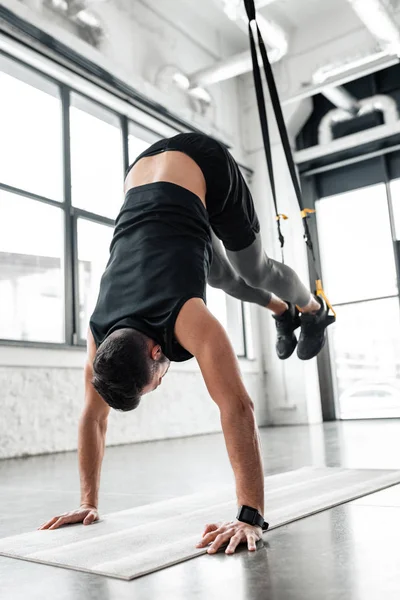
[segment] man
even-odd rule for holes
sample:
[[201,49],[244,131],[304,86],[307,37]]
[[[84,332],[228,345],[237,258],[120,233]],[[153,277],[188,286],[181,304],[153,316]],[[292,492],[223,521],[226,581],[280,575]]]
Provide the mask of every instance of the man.
[[[212,553],[227,544],[226,553],[233,553],[240,542],[247,542],[249,550],[255,550],[262,533],[264,504],[263,472],[258,431],[254,415],[254,406],[242,382],[237,360],[225,330],[207,309],[205,291],[207,282],[238,299],[258,304],[271,310],[275,319],[278,337],[276,347],[280,359],[288,358],[298,345],[298,358],[310,359],[320,351],[325,341],[326,327],[333,321],[323,300],[312,295],[289,267],[268,258],[262,248],[257,218],[250,193],[235,161],[223,145],[208,136],[192,133],[161,140],[142,153],[128,171],[125,183],[126,198],[116,222],[108,263],[102,278],[97,304],[90,321],[87,344],[88,352],[85,374],[85,406],[80,420],[78,449],[81,480],[81,507],[77,510],[52,519],[40,529],[54,529],[64,524],[82,522],[86,525],[98,519],[98,495],[108,416],[111,407],[125,412],[136,408],[142,396],[160,386],[171,361],[183,361],[195,356],[210,394],[218,406],[227,449],[235,477],[238,505],[250,507],[242,510],[237,519],[227,523],[206,525],[199,547],[210,545],[207,552]],[[300,325],[302,329],[298,343],[294,332]]]

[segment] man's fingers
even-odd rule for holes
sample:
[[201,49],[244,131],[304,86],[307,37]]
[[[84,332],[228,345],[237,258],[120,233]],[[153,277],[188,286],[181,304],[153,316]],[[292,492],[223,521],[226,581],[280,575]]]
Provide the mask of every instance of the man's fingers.
[[96,519],[96,513],[92,512],[90,512],[85,518],[83,521],[83,524],[86,525],[92,524]]
[[206,546],[211,542],[216,539],[217,536],[222,533],[226,530],[226,526],[222,526],[204,535],[203,534],[203,539],[195,546],[198,547],[202,547]]
[[49,526],[49,530],[53,530],[59,527],[64,524],[74,522],[73,519],[66,517],[60,517],[50,528]]
[[59,518],[60,517],[54,517],[54,518],[47,522],[41,525],[38,529],[41,530],[47,529],[51,527]]
[[247,537],[248,545],[248,549],[251,551],[255,551],[256,549],[256,536],[253,534],[248,534]]
[[203,537],[208,533],[214,531],[218,529],[218,524],[207,524],[203,533]]
[[227,545],[225,550],[226,554],[230,554],[234,553],[238,545],[242,542],[247,543],[249,551],[254,551],[258,548],[256,546],[257,540],[261,539],[261,534],[258,533],[258,529],[251,527],[246,527],[241,524],[226,523],[215,530],[215,525],[210,524],[206,525],[205,533],[203,539],[198,543],[196,547],[204,547],[210,544],[210,545],[207,551],[210,554],[217,552],[222,546]]
[[42,524],[38,529],[46,529],[53,530],[58,528],[63,525],[81,523],[83,522],[84,525],[88,525],[99,519],[99,514],[96,508],[81,508],[77,509],[77,510],[61,514],[53,518],[46,523]]
[[225,543],[232,537],[232,530],[230,529],[222,533],[217,536],[212,544],[208,550],[208,553],[212,553],[215,552]]
[[241,542],[241,534],[237,533],[232,537],[228,546],[225,551],[228,554],[233,554],[235,551],[237,547]]

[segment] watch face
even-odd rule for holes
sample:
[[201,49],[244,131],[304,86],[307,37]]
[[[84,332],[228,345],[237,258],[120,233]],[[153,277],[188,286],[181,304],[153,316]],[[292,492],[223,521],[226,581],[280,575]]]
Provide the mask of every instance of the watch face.
[[253,521],[254,517],[254,510],[250,509],[251,508],[244,507],[242,510],[242,517],[249,521]]

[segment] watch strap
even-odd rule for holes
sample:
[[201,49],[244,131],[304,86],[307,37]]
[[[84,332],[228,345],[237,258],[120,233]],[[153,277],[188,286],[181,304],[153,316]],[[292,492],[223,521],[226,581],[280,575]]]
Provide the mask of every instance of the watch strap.
[[262,528],[263,531],[265,531],[269,528],[269,524],[264,520],[263,516],[259,513],[257,509],[246,505],[242,505],[239,509],[237,516],[238,520],[252,525],[256,525]]

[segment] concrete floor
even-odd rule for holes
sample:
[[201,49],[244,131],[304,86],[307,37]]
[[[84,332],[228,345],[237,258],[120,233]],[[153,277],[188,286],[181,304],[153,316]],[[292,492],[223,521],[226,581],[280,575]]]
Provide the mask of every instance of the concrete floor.
[[[400,485],[272,531],[254,554],[243,547],[232,556],[221,554],[203,556],[141,578],[128,582],[8,558],[0,557],[0,596],[2,600],[26,600],[54,598],[58,600],[154,600],[159,599],[309,600],[398,600],[400,596]],[[104,462],[100,510],[104,513],[212,488],[233,481],[222,435],[213,435],[108,448]],[[307,465],[388,468],[400,468],[400,421],[333,422],[322,426],[261,429],[265,473],[270,474]],[[79,493],[76,453],[52,455],[0,461],[0,538],[33,529],[53,515],[78,507]]]

